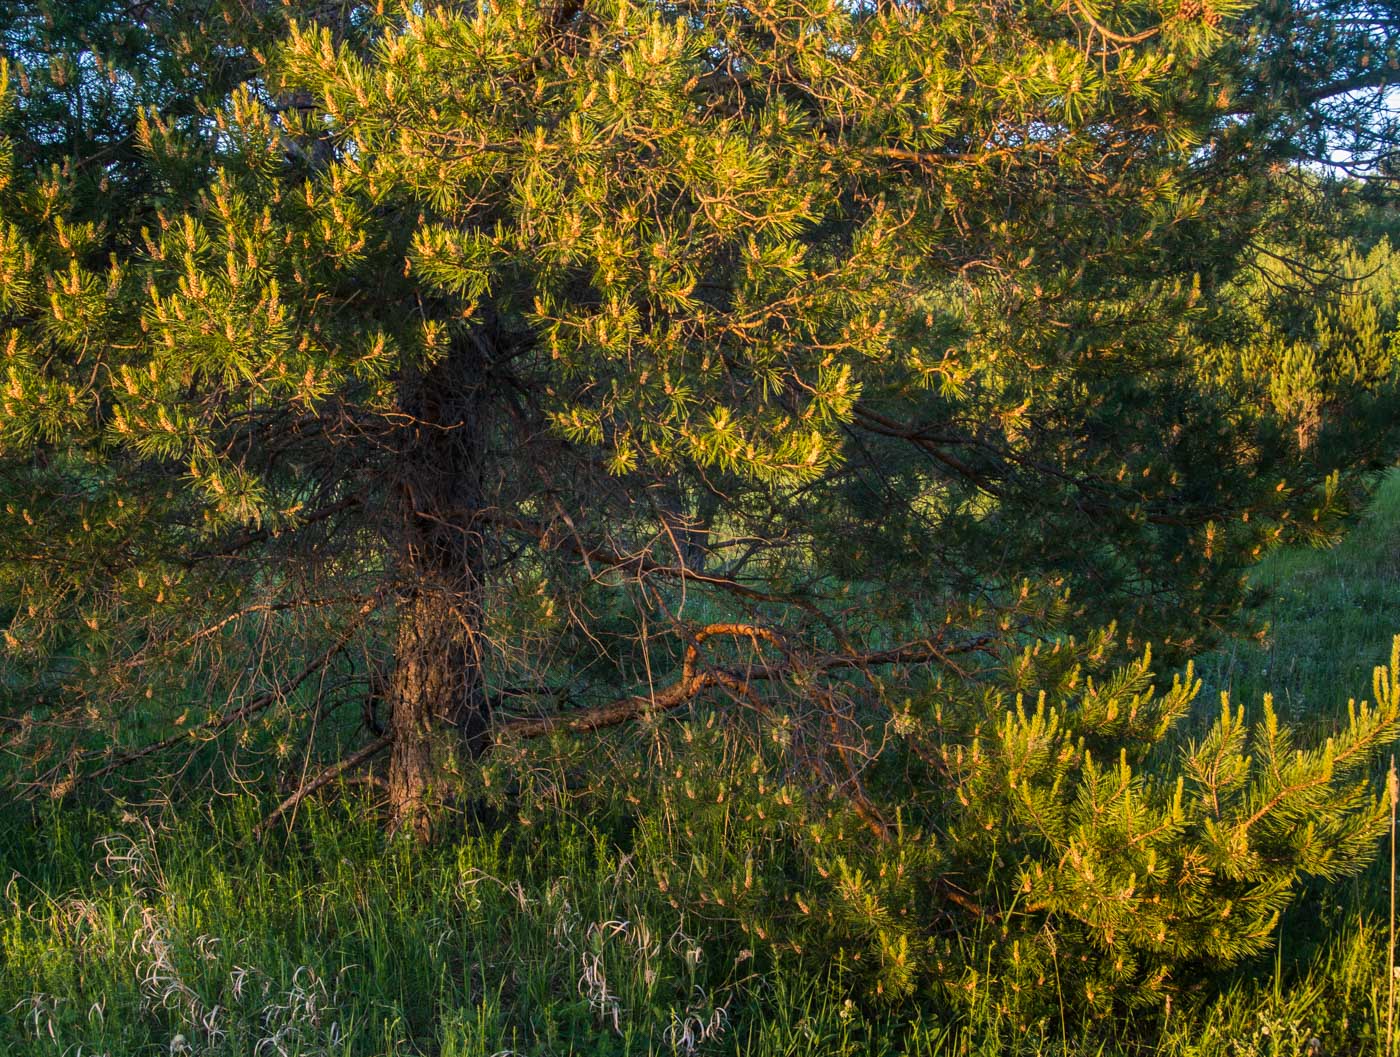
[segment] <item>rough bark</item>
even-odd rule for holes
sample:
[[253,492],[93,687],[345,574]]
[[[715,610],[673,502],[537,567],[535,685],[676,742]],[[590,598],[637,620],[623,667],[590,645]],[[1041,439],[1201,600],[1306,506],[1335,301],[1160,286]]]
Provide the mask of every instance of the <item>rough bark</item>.
[[482,518],[484,457],[488,440],[482,361],[474,346],[464,341],[433,367],[405,383],[400,402],[405,421],[398,457],[398,626],[394,672],[388,685],[389,733],[392,738],[389,789],[394,828],[410,827],[421,840],[430,839],[433,817],[441,800],[443,769],[453,755],[478,756],[487,746],[490,716],[484,678],[483,607],[486,557]]

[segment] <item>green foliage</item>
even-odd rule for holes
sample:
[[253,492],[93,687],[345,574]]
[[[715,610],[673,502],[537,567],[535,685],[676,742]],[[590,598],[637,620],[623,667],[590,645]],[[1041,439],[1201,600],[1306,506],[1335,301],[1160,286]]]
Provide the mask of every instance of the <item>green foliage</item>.
[[1264,630],[1257,640],[1241,640],[1197,662],[1206,687],[1229,688],[1244,701],[1255,700],[1276,685],[1276,706],[1285,719],[1297,727],[1311,731],[1329,720],[1333,694],[1337,686],[1360,685],[1371,668],[1384,660],[1391,630],[1386,614],[1395,607],[1397,596],[1394,527],[1400,507],[1400,481],[1392,474],[1385,478],[1365,514],[1341,545],[1326,550],[1285,548],[1271,554],[1252,574],[1254,616]]
[[[931,1010],[960,1029],[1000,1017],[1028,1033],[1183,1003],[1191,973],[1259,955],[1303,882],[1353,876],[1374,852],[1382,820],[1368,768],[1397,732],[1397,655],[1328,741],[1306,748],[1266,698],[1255,721],[1229,702],[1202,719],[1192,672],[1159,689],[1148,642],[1172,665],[1236,624],[1250,564],[1279,542],[1332,543],[1396,449],[1396,269],[1385,238],[1331,239],[1324,221],[1359,195],[1298,166],[1374,78],[1367,47],[1390,32],[1339,9],[1219,2],[957,4],[538,2],[145,11],[129,36],[108,5],[89,0],[65,13],[46,3],[13,4],[0,113],[0,577],[7,752],[24,763],[15,783],[60,801],[133,764],[275,788],[288,818],[327,819],[298,798],[340,775],[388,792],[391,823],[427,836],[453,800],[502,837],[465,840],[460,875],[386,844],[393,880],[467,917],[475,946],[516,928],[532,978],[432,957],[455,927],[365,922],[368,835],[345,857],[331,826],[266,877],[264,930],[307,926],[311,893],[335,878],[316,923],[373,962],[395,1004],[354,1046],[528,1047],[623,1052],[718,1033],[720,999],[757,973],[820,964],[812,1014],[849,1048],[881,1045],[854,1025]],[[149,855],[108,856],[132,864],[131,917],[15,913],[15,960],[43,963],[34,926],[93,935],[114,986],[149,1016],[113,1045],[166,1045],[198,1022],[206,1046],[333,1048],[331,975],[288,973],[246,1002],[231,961],[191,986],[166,937],[182,904]],[[1328,70],[1294,49],[1293,16],[1331,25]],[[419,1001],[389,938],[404,938],[439,990]],[[81,990],[82,940],[34,995]],[[268,865],[245,848],[220,884],[231,892]],[[35,998],[33,1032],[86,1030]],[[724,957],[702,969],[686,940],[700,921]],[[550,854],[593,886],[550,886]],[[902,1027],[914,1049],[944,1029],[912,1017]],[[753,1015],[751,1032],[777,1050],[787,1029]],[[379,886],[385,915],[418,912]]]
[[[990,803],[945,801],[934,824],[927,803],[913,805],[890,841],[879,841],[840,798],[815,799],[800,782],[774,783],[749,740],[712,716],[610,741],[615,767],[603,777],[572,738],[513,761],[494,761],[488,785],[515,825],[481,806],[446,845],[428,849],[388,840],[353,792],[331,807],[307,801],[294,828],[256,840],[257,801],[249,797],[191,812],[7,810],[0,868],[13,877],[0,904],[0,987],[15,1000],[0,1018],[0,1054],[60,1048],[246,1053],[259,1046],[298,1054],[555,1053],[1141,1054],[1269,1054],[1319,1035],[1337,1050],[1378,1046],[1384,1023],[1384,933],[1350,907],[1322,907],[1328,941],[1299,964],[1227,976],[1218,959],[1239,957],[1221,922],[1260,928],[1287,898],[1278,882],[1269,908],[1248,893],[1248,879],[1335,867],[1285,822],[1306,800],[1312,821],[1338,815],[1363,828],[1376,820],[1354,777],[1365,732],[1344,729],[1330,745],[1272,767],[1266,752],[1285,732],[1225,716],[1174,764],[1185,782],[1094,765],[1081,746],[1175,714],[1194,688],[1186,679],[1152,695],[1146,664],[1094,685],[1070,678],[1062,653],[1019,671],[1057,687],[1043,711],[992,714],[979,762],[964,738],[945,755],[983,773]],[[996,847],[993,858],[958,860],[957,826]],[[946,897],[965,888],[985,905],[973,916]],[[1229,919],[1214,893],[1235,888]],[[1210,861],[1223,840],[1229,862]],[[1054,751],[1025,754],[1033,739]],[[1329,758],[1336,781],[1319,781]],[[1219,812],[1202,798],[1221,791]],[[1377,678],[1388,696],[1392,670]]]
[[[1231,155],[1251,179],[1203,165],[1201,145],[1230,139],[1235,103],[1212,88],[1244,62],[1227,31],[1243,7],[1215,4],[1194,14],[1157,4],[1098,11],[1033,6],[1004,21],[971,6],[938,12],[832,3],[701,8],[691,18],[649,3],[343,11],[323,24],[263,19],[215,10],[188,17],[220,23],[226,61],[211,63],[180,12],[150,15],[130,56],[84,38],[101,5],[54,20],[42,4],[15,25],[8,118],[0,270],[6,277],[0,448],[8,468],[4,561],[17,651],[119,614],[123,629],[93,647],[196,634],[240,605],[194,559],[237,544],[271,606],[286,604],[287,571],[327,552],[320,515],[333,507],[355,523],[317,576],[386,567],[398,561],[394,483],[404,476],[405,405],[417,381],[473,348],[485,365],[443,391],[474,394],[481,422],[475,465],[493,467],[492,490],[477,505],[580,533],[648,550],[658,522],[626,499],[640,487],[725,495],[721,524],[762,544],[742,574],[797,596],[813,567],[864,586],[870,606],[937,627],[963,597],[997,597],[1029,578],[1053,593],[1069,587],[1079,630],[1121,620],[1132,650],[1149,637],[1182,654],[1208,643],[1241,603],[1240,571],[1293,524],[1328,539],[1360,493],[1356,472],[1389,451],[1393,372],[1385,311],[1372,322],[1350,292],[1301,333],[1255,325],[1274,313],[1241,276],[1243,242],[1294,202],[1266,156]],[[55,168],[29,148],[46,140],[49,107],[88,112],[122,108],[123,207],[86,177],[110,146],[77,117],[57,147],[91,164]],[[130,69],[147,94],[30,77],[44,55],[60,66]],[[1204,384],[1223,316],[1242,319],[1227,345],[1231,384]],[[187,585],[156,621],[135,584]],[[505,528],[491,530],[488,550],[529,547],[534,565],[556,557]],[[273,633],[316,651],[322,636],[283,626]],[[133,514],[94,530],[94,512],[120,503]],[[517,652],[506,643],[490,660],[508,683]],[[574,605],[572,584],[551,569],[556,605]],[[70,687],[69,695],[124,696],[131,688]],[[36,563],[33,534],[62,545]],[[1259,386],[1271,385],[1273,414],[1260,415]],[[519,593],[510,573],[497,577],[500,598]],[[367,583],[331,593],[360,599]]]

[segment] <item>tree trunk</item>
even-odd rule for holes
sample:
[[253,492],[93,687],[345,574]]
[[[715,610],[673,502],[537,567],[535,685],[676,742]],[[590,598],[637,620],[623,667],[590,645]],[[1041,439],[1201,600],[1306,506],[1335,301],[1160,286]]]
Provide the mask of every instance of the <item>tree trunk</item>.
[[683,567],[695,572],[705,572],[709,557],[710,537],[714,519],[719,510],[719,498],[712,490],[702,488],[694,500],[682,486],[665,486],[658,491],[658,509],[677,553],[676,558]]
[[429,840],[451,762],[463,755],[474,757],[486,749],[490,718],[484,678],[483,608],[486,558],[480,513],[483,503],[483,465],[487,441],[482,360],[464,340],[429,370],[404,384],[400,409],[406,417],[397,462],[398,627],[394,671],[388,687],[389,731],[392,737],[389,788],[394,829],[409,827],[422,840]]

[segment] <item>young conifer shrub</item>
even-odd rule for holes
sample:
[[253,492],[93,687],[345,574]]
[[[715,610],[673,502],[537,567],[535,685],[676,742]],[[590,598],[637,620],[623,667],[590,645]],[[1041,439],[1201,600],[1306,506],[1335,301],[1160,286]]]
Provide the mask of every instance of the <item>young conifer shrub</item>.
[[[610,752],[630,744],[638,760],[611,809],[636,818],[636,853],[671,900],[742,933],[767,959],[808,958],[811,966],[837,966],[844,985],[873,1005],[897,1008],[933,997],[948,1017],[994,1014],[1024,1026],[1068,1015],[1076,1025],[1131,1010],[1149,1019],[1191,1001],[1182,991],[1271,947],[1282,912],[1295,904],[1311,879],[1335,884],[1372,862],[1389,818],[1374,764],[1400,731],[1400,637],[1386,666],[1375,669],[1370,700],[1350,703],[1347,719],[1320,744],[1300,745],[1268,697],[1251,708],[1231,701],[1203,702],[1191,668],[1164,685],[1154,675],[1150,652],[1125,667],[1103,667],[1109,635],[1006,655],[972,679],[942,679],[885,712],[867,714],[869,762],[857,791],[812,786],[797,768],[783,773],[785,726],[760,716],[740,725],[710,717],[639,740],[612,742]],[[640,766],[660,753],[665,766]]]

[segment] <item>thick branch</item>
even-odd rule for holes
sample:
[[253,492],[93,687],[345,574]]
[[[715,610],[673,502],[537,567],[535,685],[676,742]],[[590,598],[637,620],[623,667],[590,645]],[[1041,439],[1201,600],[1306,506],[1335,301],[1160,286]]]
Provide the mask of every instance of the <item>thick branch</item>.
[[754,682],[779,680],[801,674],[817,674],[839,670],[866,669],[886,665],[936,663],[958,670],[950,656],[982,650],[993,639],[989,634],[942,650],[929,642],[911,643],[893,649],[862,654],[834,654],[799,663],[792,659],[739,669],[697,669],[698,647],[706,638],[720,636],[760,639],[781,648],[781,641],[772,629],[740,624],[717,624],[701,629],[687,649],[679,679],[663,689],[648,695],[631,695],[600,705],[568,713],[539,717],[524,717],[506,721],[498,727],[497,737],[531,738],[561,731],[581,733],[608,728],[655,713],[673,710],[688,703],[705,690],[719,684],[742,696],[748,694]]

